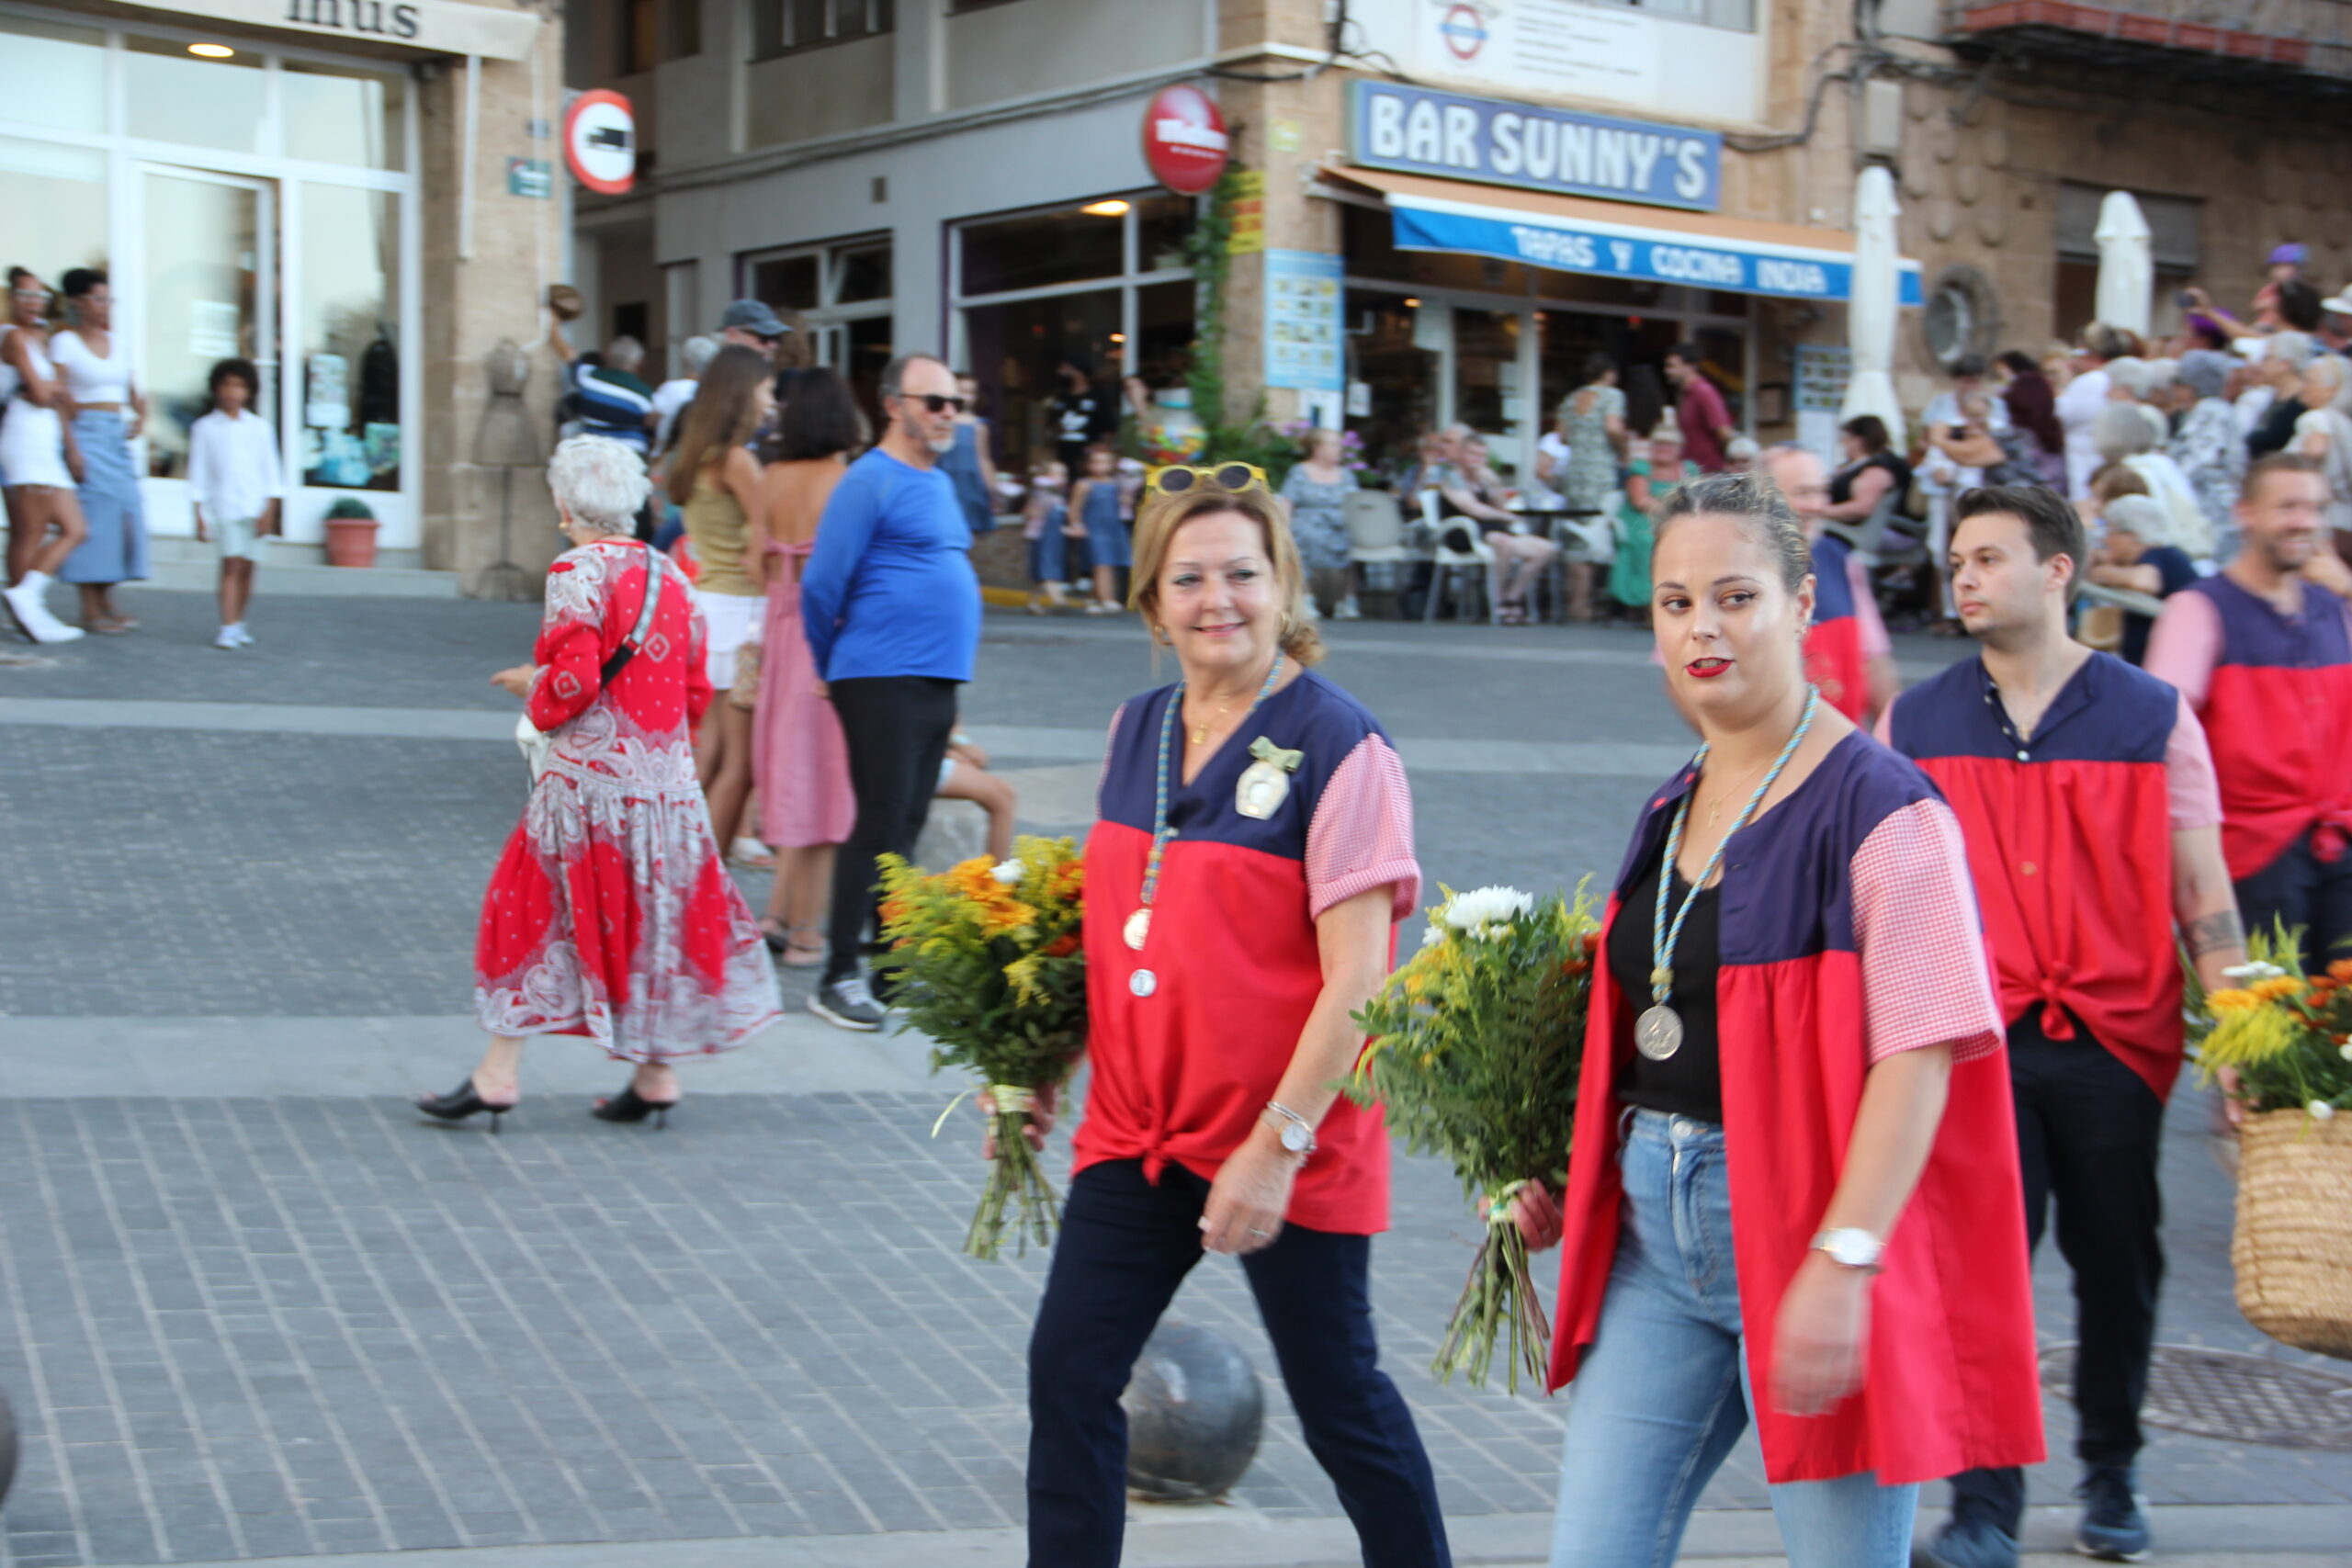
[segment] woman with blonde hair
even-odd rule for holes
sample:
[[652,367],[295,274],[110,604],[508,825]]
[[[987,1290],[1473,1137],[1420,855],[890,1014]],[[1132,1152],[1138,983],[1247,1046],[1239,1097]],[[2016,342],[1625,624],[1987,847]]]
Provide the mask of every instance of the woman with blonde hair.
[[1137,519],[1131,607],[1181,667],[1178,682],[1128,701],[1113,719],[1096,822],[1086,852],[1091,1077],[1064,1216],[1030,1345],[1029,1562],[1039,1568],[1108,1568],[1119,1561],[1125,1517],[1125,1428],[1118,1400],[1148,1337],[1183,1280],[1207,1251],[1239,1257],[1309,1448],[1332,1479],[1373,1568],[1440,1568],[1450,1560],[1430,1466],[1405,1402],[1379,1366],[1367,1289],[1372,1235],[1387,1225],[1388,1143],[1378,1114],[1336,1094],[1365,1043],[1352,1018],[1390,970],[1396,923],[1413,909],[1419,883],[1404,771],[1379,724],[1357,700],[1310,670],[1320,642],[1303,615],[1301,565],[1280,505],[1252,467],[1162,468]]
[[761,551],[751,547],[750,519],[763,513],[759,464],[748,446],[775,407],[771,365],[752,349],[731,344],[714,356],[684,414],[667,470],[668,497],[684,508],[685,532],[698,570],[693,597],[708,634],[708,680],[719,697],[704,719],[696,745],[698,770],[709,803],[712,824],[722,844],[733,843],[752,783],[752,710],[725,698],[736,683],[739,653],[760,639],[766,566]]

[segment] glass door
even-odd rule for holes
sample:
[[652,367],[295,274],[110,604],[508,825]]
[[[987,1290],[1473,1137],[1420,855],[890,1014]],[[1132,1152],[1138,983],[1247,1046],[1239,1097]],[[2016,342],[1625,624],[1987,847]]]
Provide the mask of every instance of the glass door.
[[208,407],[209,371],[221,359],[238,357],[253,360],[262,374],[262,417],[275,418],[278,393],[276,329],[275,192],[271,182],[152,165],[141,167],[143,351],[137,362],[139,377],[153,405],[146,437],[150,475],[184,478],[189,429]]

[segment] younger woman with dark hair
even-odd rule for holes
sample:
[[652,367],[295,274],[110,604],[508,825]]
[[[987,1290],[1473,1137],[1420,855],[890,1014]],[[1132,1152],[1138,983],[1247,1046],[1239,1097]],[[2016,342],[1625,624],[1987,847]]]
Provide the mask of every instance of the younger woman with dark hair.
[[2065,485],[2064,433],[2055,411],[2055,392],[2039,365],[2027,354],[2013,350],[2000,355],[1998,363],[2010,378],[2003,395],[2012,428],[2028,435],[2036,446],[2027,457],[2044,484],[2063,491]]
[[846,839],[855,818],[843,733],[814,665],[801,621],[801,573],[814,545],[818,524],[850,455],[863,443],[864,426],[850,390],[833,370],[817,367],[797,374],[766,449],[771,462],[760,477],[760,503],[752,514],[752,551],[762,560],[765,594],[762,670],[754,703],[751,757],[760,807],[760,839],[775,852],[775,878],[761,929],[767,944],[789,966],[814,966],[825,959],[824,919],[835,847]]
[[148,576],[148,537],[131,444],[138,439],[148,413],[146,399],[135,383],[129,348],[111,331],[111,293],[105,273],[77,267],[64,274],[62,287],[74,324],[52,334],[49,353],[63,380],[72,411],[71,426],[82,462],[76,479],[86,536],[59,570],[59,576],[80,588],[84,627],[102,635],[126,632],[138,624],[117,606],[112,594],[117,583]]
[[697,565],[694,600],[707,626],[709,642],[707,678],[718,697],[703,719],[696,745],[698,766],[718,842],[732,845],[752,784],[752,714],[728,698],[736,682],[738,657],[745,644],[758,642],[764,563],[750,546],[749,518],[762,510],[759,465],[748,445],[775,406],[769,362],[753,350],[731,344],[714,357],[684,415],[666,478],[669,496],[684,507],[685,529]]
[[1724,475],[1685,484],[1657,513],[1652,619],[1674,706],[1703,737],[1693,761],[1647,798],[1602,929],[1565,1195],[1534,1187],[1513,1201],[1513,1215],[1532,1245],[1565,1240],[1550,1382],[1571,1382],[1550,1568],[1615,1568],[1672,1562],[1696,1496],[1752,1421],[1791,1568],[1901,1568],[1909,1561],[1918,1483],[1962,1467],[2038,1462],[2042,1437],[2018,1161],[1999,1011],[1957,819],[1920,769],[1863,735],[1806,682],[1803,649],[1816,591],[1806,540],[1784,496],[1761,477]]
[[1874,415],[1863,414],[1849,420],[1839,427],[1845,462],[1832,474],[1829,488],[1830,499],[1823,515],[1834,521],[1858,522],[1868,519],[1891,491],[1898,499],[1910,485],[1912,473],[1909,464],[1890,450],[1890,435],[1883,422]]

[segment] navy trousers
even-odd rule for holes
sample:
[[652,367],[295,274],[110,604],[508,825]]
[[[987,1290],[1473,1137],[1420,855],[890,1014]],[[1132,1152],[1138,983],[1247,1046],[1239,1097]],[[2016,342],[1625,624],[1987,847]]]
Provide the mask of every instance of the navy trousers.
[[[1073,1179],[1030,1348],[1031,1437],[1027,1481],[1031,1568],[1114,1568],[1121,1559],[1125,1508],[1126,1425],[1119,1398],[1151,1331],[1204,1250],[1198,1224],[1211,1184],[1173,1163],[1152,1184],[1136,1160],[1091,1166]],[[1368,1297],[1370,1238],[1285,1225],[1272,1244],[1241,1260],[1308,1448],[1330,1477],[1359,1535],[1366,1568],[1451,1568],[1430,1466],[1403,1398],[1379,1367]]]
[[2331,862],[2321,860],[2314,850],[2312,834],[2307,830],[2274,862],[2234,885],[2236,898],[2248,934],[2269,932],[2275,922],[2302,930],[2301,951],[2307,968],[2317,971],[2335,960],[2352,955],[2342,944],[2352,940],[2352,852]]

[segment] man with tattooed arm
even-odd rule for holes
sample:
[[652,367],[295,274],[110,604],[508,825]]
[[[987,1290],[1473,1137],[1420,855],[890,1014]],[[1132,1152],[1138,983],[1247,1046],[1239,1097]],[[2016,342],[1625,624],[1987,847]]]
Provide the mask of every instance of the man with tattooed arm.
[[[2157,1167],[2162,1115],[2184,1053],[2177,930],[2209,987],[2245,958],[2242,928],[2221,840],[2222,805],[2205,731],[2175,688],[2068,636],[2067,609],[2087,560],[2084,526],[2065,500],[2047,489],[1986,487],[1960,497],[1949,549],[1953,597],[1980,655],[1904,694],[1880,720],[1880,737],[1934,777],[1960,820],[1996,971],[2007,1035],[2030,1243],[2037,1243],[2054,1201],[2058,1245],[2074,1275],[2079,1346],[2075,1388],[2083,1477],[2076,1548],[2094,1559],[2137,1561],[2150,1542],[2133,1477],[2163,1259]],[[2022,1471],[1973,1470],[1954,1477],[1952,1519],[1918,1558],[1951,1568],[2016,1568],[2025,1492]]]

